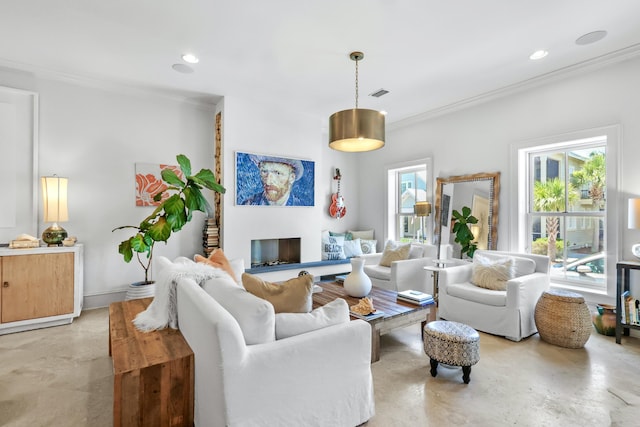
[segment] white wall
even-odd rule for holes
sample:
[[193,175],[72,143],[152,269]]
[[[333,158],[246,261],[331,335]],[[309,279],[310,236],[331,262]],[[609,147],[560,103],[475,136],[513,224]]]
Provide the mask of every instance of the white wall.
[[[375,228],[378,241],[384,240],[385,166],[419,158],[433,157],[435,177],[481,172],[502,172],[498,249],[509,249],[509,205],[516,199],[514,177],[509,175],[509,146],[519,141],[619,123],[623,130],[621,202],[625,207],[627,197],[640,197],[640,169],[636,164],[640,156],[640,58],[556,81],[455,113],[388,129],[386,147],[371,153],[339,153],[328,148],[326,132],[318,120],[293,111],[284,111],[266,103],[226,96],[223,107],[224,184],[228,190],[224,198],[224,222],[222,231],[225,251],[232,257],[241,257],[250,263],[250,239],[302,236],[302,262],[320,259],[320,231]],[[112,86],[102,88],[77,82],[53,80],[14,70],[0,69],[0,85],[38,92],[40,96],[40,164],[38,176],[55,173],[69,177],[70,221],[64,227],[85,244],[85,306],[102,305],[132,282],[142,279],[142,269],[134,263],[126,265],[117,251],[118,243],[129,236],[124,232],[112,233],[114,226],[138,223],[151,209],[134,207],[134,162],[173,163],[177,154],[183,153],[192,159],[194,168],[213,168],[214,136],[214,107],[153,93]],[[310,208],[278,208],[234,206],[234,154],[236,150],[284,155],[314,160],[316,164],[316,204]],[[181,255],[190,256],[200,251],[202,221],[200,216],[166,244],[158,244],[157,253],[171,258]],[[327,213],[335,183],[332,179],[335,167],[340,167],[343,176],[342,187],[348,210],[347,217],[333,220]],[[623,258],[631,259],[630,244],[640,241],[640,232],[626,230],[626,208],[622,209],[621,225]]]
[[[97,87],[78,82],[67,82],[36,77],[27,73],[0,70],[0,85],[35,91],[40,94],[40,107],[39,176],[54,174],[69,177],[69,221],[61,225],[85,245],[84,285],[85,307],[105,305],[115,298],[119,300],[129,283],[144,279],[143,269],[134,261],[126,265],[118,251],[118,243],[132,235],[126,231],[111,232],[113,228],[123,225],[135,225],[152,212],[152,208],[135,207],[135,162],[176,164],[175,155],[183,153],[192,160],[193,169],[213,168],[214,138],[214,105],[195,104],[187,100],[123,87]],[[204,215],[197,215],[180,233],[171,237],[167,245],[158,243],[155,254],[174,258],[180,255],[190,256],[201,251]],[[38,207],[39,233],[46,227],[42,222],[41,202]]]
[[[301,262],[319,261],[321,257],[320,230],[344,231],[358,227],[358,184],[356,163],[357,154],[336,152],[328,147],[328,140],[318,119],[293,111],[284,111],[271,105],[241,98],[226,96],[223,103],[224,185],[226,189],[222,235],[225,253],[233,257],[243,257],[246,266],[250,265],[251,239],[266,239],[296,237],[301,237]],[[311,160],[315,162],[315,207],[280,207],[235,205],[235,151],[260,153]],[[333,178],[336,167],[340,168],[343,177],[340,189],[347,202],[347,215],[340,220],[329,217],[330,195],[338,189]]]
[[[175,156],[182,153],[191,158],[194,171],[204,168],[214,169],[214,130],[216,108],[223,111],[223,184],[228,189],[223,198],[223,221],[222,234],[225,252],[231,257],[241,257],[250,264],[250,241],[254,239],[288,237],[302,237],[302,262],[320,260],[320,231],[326,229],[339,231],[358,228],[357,155],[337,152],[328,148],[327,137],[320,121],[293,111],[286,112],[258,102],[229,97],[218,105],[192,101],[186,96],[132,88],[102,82],[64,81],[17,70],[0,69],[0,85],[38,92],[40,96],[39,176],[55,173],[69,178],[69,222],[62,224],[68,232],[85,245],[84,285],[85,307],[101,306],[122,298],[128,284],[144,278],[142,268],[134,261],[127,265],[117,250],[119,243],[132,235],[125,231],[110,231],[120,225],[136,225],[153,210],[135,206],[135,162],[175,164]],[[234,206],[235,150],[298,157],[315,161],[315,207],[279,208]],[[165,244],[156,244],[155,254],[174,258],[180,255],[190,257],[202,251],[202,231],[204,216],[197,213],[192,222]],[[340,168],[343,176],[341,190],[347,202],[348,215],[338,221],[328,215],[331,193],[337,191],[333,178],[335,167]],[[38,205],[39,234],[47,227],[41,221],[43,209]]]
[[[500,214],[498,249],[507,251],[510,238],[509,206],[516,201],[517,176],[510,176],[510,144],[526,140],[619,123],[622,128],[621,199],[622,214],[618,220],[621,237],[621,259],[633,259],[630,250],[631,244],[640,241],[640,232],[626,229],[626,200],[630,197],[640,197],[640,169],[637,165],[640,154],[640,58],[628,61],[561,79],[470,108],[442,116],[406,124],[387,131],[387,144],[382,150],[364,154],[360,158],[362,173],[359,183],[361,189],[360,222],[374,225],[377,233],[382,233],[384,221],[383,215],[384,197],[376,197],[376,192],[385,186],[383,169],[386,165],[421,157],[434,157],[434,177],[484,172],[501,172]],[[614,289],[609,286],[609,296],[614,296]]]

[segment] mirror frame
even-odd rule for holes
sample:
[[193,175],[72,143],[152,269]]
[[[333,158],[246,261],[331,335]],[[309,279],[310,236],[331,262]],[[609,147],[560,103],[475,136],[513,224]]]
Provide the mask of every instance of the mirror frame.
[[441,203],[443,187],[444,184],[483,181],[489,181],[490,185],[489,194],[489,203],[490,215],[488,239],[487,246],[489,250],[497,250],[498,230],[499,196],[500,184],[500,172],[494,173],[481,173],[466,175],[453,176],[446,178],[437,177],[436,182],[435,219],[436,226],[434,230],[434,244],[440,243],[441,227]]

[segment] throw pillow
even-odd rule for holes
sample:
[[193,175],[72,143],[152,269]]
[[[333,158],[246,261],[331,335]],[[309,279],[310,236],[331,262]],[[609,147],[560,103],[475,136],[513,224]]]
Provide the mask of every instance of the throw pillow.
[[379,262],[379,266],[391,267],[391,264],[393,261],[404,260],[408,259],[411,245],[410,243],[404,244],[400,244],[391,240],[389,240],[386,244],[381,258]]
[[349,230],[348,233],[352,234],[352,239],[361,238],[359,239],[372,240],[374,239],[374,229],[369,229],[371,230],[365,230],[359,231]]
[[313,276],[309,274],[297,277],[278,284],[264,281],[260,277],[246,273],[242,274],[242,284],[246,290],[256,296],[264,299],[270,302],[273,306],[276,313],[306,313],[312,310],[312,301]]
[[345,241],[348,241],[353,240],[353,237],[351,233],[350,232],[346,232],[342,233],[334,232],[329,231],[329,235],[332,236],[343,236]]
[[323,232],[322,237],[322,260],[331,260],[344,259],[346,258],[343,247],[344,243],[344,236],[332,236],[327,232]]
[[277,340],[309,332],[326,327],[342,323],[346,323],[350,321],[348,304],[343,298],[338,298],[316,309],[309,313],[279,313],[275,315],[275,328]]
[[237,275],[232,266],[230,262],[225,255],[222,249],[215,249],[209,256],[208,258],[198,254],[194,254],[194,261],[197,263],[204,263],[223,270],[227,272],[229,276],[239,283]]
[[471,283],[475,285],[486,289],[504,291],[506,290],[507,281],[515,277],[514,272],[514,264],[512,259],[491,260],[478,256],[474,257]]
[[492,253],[492,251],[479,251],[475,253],[482,258],[480,261],[488,262],[500,260],[503,261],[508,258],[513,260],[514,273],[513,278],[531,274],[536,271],[536,262],[530,258],[519,256],[505,256],[505,254],[496,253]]
[[234,317],[241,329],[246,343],[248,345],[265,343],[275,341],[275,315],[273,305],[267,301],[251,294],[228,278],[218,278],[208,280],[203,284],[202,288],[222,306],[226,310]]
[[349,258],[357,256],[363,255],[361,244],[361,239],[358,239],[352,240],[345,240],[343,248],[346,258]]
[[361,245],[361,247],[363,254],[372,254],[376,253],[377,249],[376,247],[377,243],[377,240],[374,240],[360,239]]

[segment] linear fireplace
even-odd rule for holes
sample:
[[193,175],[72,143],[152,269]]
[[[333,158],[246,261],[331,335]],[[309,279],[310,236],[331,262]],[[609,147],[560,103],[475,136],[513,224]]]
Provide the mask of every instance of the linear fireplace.
[[301,238],[280,238],[278,239],[264,239],[251,241],[251,268],[276,265],[295,263],[300,263],[301,242]]

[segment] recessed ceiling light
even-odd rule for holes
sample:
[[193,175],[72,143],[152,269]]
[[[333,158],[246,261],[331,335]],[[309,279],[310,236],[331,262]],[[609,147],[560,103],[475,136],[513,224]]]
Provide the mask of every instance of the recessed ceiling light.
[[594,43],[602,39],[607,35],[607,31],[601,30],[585,34],[576,39],[575,43],[579,45],[585,45],[589,44]]
[[175,71],[187,74],[195,72],[193,68],[185,64],[184,64],[176,63],[178,64],[173,64],[172,67]]
[[199,58],[192,54],[184,54],[183,56],[182,54],[182,59],[186,62],[191,64],[195,64],[199,62]]
[[543,58],[547,56],[548,54],[548,52],[544,50],[537,50],[528,57],[532,60],[538,60]]

